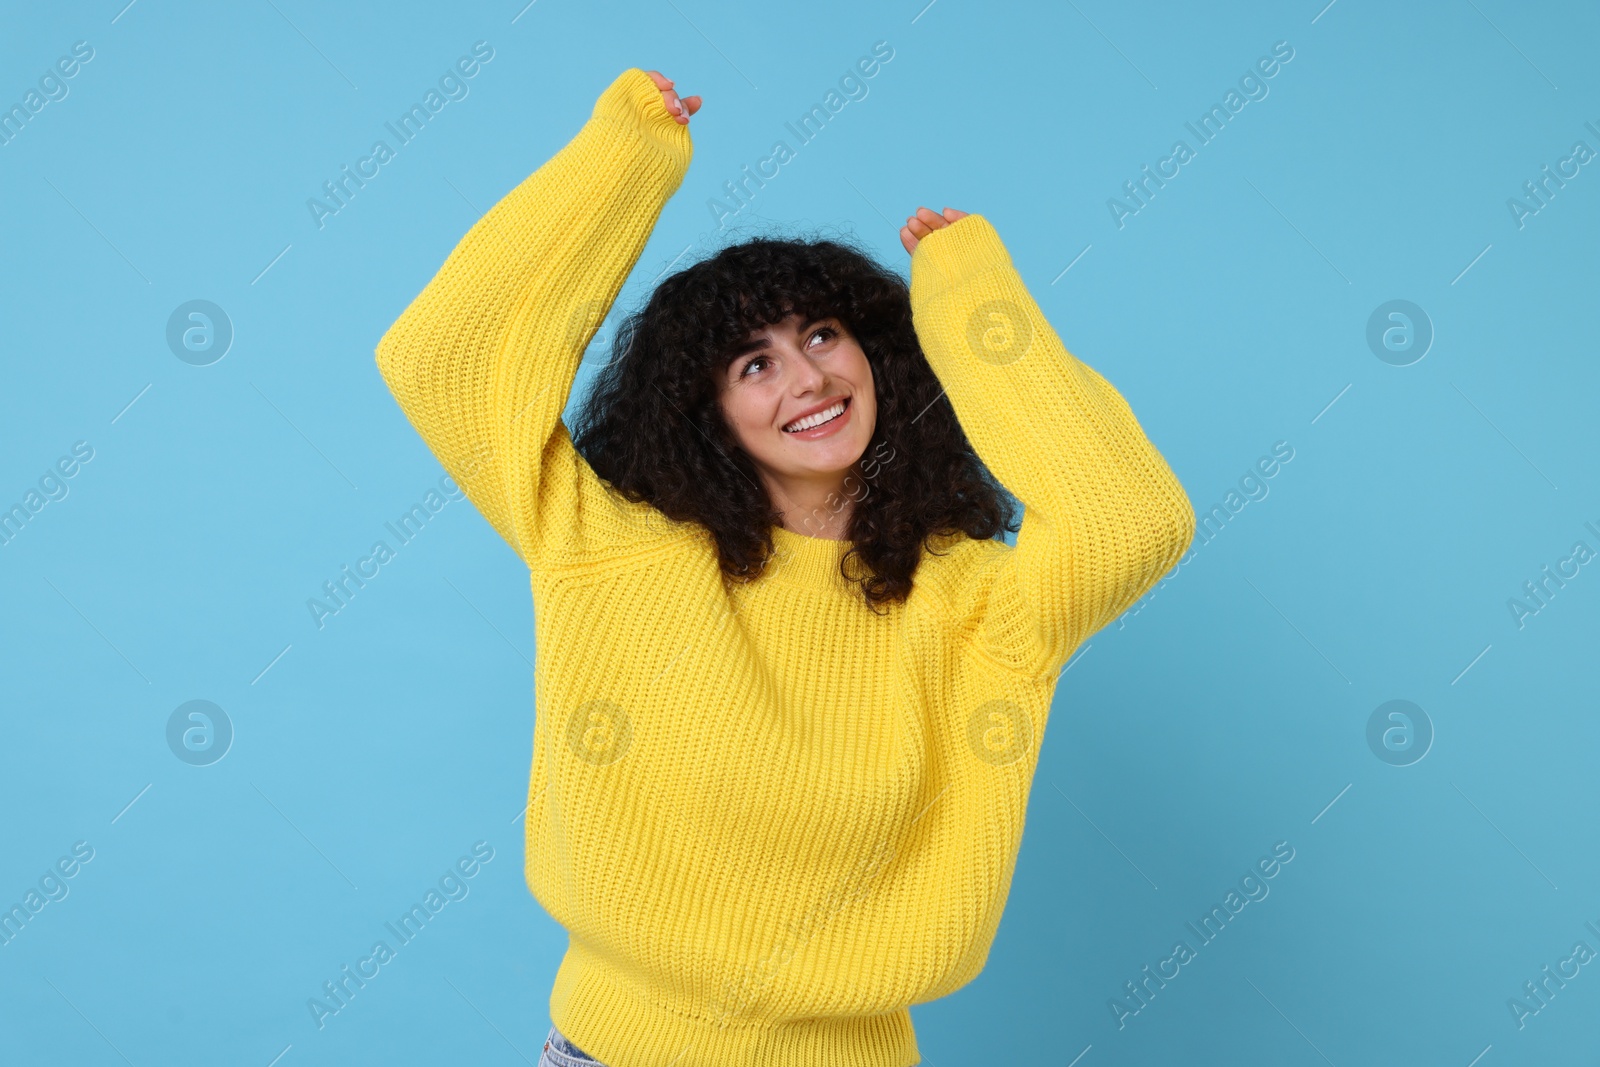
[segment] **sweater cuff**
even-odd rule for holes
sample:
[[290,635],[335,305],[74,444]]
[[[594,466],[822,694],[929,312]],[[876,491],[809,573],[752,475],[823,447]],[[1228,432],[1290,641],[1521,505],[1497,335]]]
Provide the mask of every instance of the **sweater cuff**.
[[629,68],[617,77],[595,102],[592,116],[614,121],[636,132],[644,142],[672,158],[681,171],[687,169],[692,155],[692,147],[687,124],[680,124],[667,110],[660,91],[646,73],[638,68]]
[[918,242],[911,260],[911,290],[920,299],[930,299],[956,287],[967,279],[998,266],[1012,266],[1009,254],[996,231],[986,218],[974,212],[934,231]]

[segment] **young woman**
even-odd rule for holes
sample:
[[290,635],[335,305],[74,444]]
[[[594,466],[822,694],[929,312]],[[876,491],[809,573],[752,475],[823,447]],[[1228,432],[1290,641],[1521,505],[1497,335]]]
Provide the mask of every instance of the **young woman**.
[[[908,1007],[954,992],[982,971],[1010,887],[1029,793],[1057,678],[1072,652],[1168,572],[1193,539],[1195,515],[1181,486],[1116,389],[1065,349],[1020,280],[996,231],[981,215],[919,209],[899,232],[910,259],[910,282],[840,241],[748,241],[668,276],[618,331],[573,437],[561,420],[579,363],[692,159],[687,122],[700,106],[655,72],[627,69],[603,92],[579,134],[478,221],[377,346],[377,367],[417,432],[531,572],[538,664],[524,872],[532,893],[570,935],[551,993],[545,1064],[906,1067],[921,1062]],[[1019,531],[1002,484],[1025,505]]]

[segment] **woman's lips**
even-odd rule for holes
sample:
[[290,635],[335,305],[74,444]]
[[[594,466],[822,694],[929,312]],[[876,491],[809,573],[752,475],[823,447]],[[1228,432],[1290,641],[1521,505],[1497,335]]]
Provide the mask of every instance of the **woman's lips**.
[[838,431],[851,417],[853,409],[852,397],[846,397],[844,401],[844,409],[840,414],[829,421],[817,426],[797,432],[782,431],[786,437],[808,440],[816,439],[828,436]]

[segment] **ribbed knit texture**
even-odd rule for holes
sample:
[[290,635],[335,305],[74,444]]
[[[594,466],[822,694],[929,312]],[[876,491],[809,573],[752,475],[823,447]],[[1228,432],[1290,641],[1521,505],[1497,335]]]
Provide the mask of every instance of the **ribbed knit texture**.
[[904,1067],[921,1062],[908,1007],[952,993],[982,970],[1008,894],[1039,750],[1058,673],[1076,647],[1150,588],[1190,545],[1196,518],[1185,492],[1114,387],[1066,350],[1023,285],[991,223],[972,214],[922,239],[910,262],[915,331],[977,454],[1026,507],[1016,546],[956,536],[923,557],[910,599],[877,616],[838,571],[848,544],[775,529],[777,556],[754,585],[724,584],[709,534],[615,493],[575,451],[561,417],[583,353],[691,162],[692,143],[641,69],[628,69],[603,92],[578,136],[479,219],[377,346],[377,367],[419,435],[530,569],[536,632],[536,718],[526,831],[526,882],[571,938],[549,1002],[559,1031],[609,1067]]

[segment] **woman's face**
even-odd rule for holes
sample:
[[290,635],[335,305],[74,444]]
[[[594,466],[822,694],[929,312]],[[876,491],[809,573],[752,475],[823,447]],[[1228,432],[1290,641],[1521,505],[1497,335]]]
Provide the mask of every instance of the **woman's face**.
[[[806,323],[798,313],[751,334],[744,349],[727,366],[719,385],[719,401],[724,414],[742,446],[766,476],[785,490],[794,489],[812,497],[818,489],[837,490],[854,463],[863,455],[875,429],[876,413],[873,373],[864,352],[839,319],[831,317]],[[842,400],[845,411],[826,424],[795,432],[785,429],[820,408],[828,409]]]

